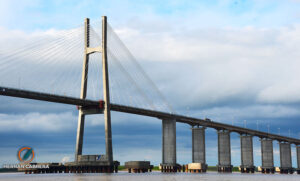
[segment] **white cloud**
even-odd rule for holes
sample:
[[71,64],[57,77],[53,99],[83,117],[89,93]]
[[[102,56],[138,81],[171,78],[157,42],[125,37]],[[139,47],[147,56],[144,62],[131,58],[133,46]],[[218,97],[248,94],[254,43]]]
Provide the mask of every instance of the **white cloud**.
[[299,65],[300,52],[297,45],[300,43],[300,25],[293,25],[285,27],[272,29],[268,28],[247,27],[241,28],[231,28],[209,29],[206,28],[176,32],[151,33],[125,28],[116,30],[129,48],[136,56],[138,60],[157,61],[157,64],[162,64],[159,70],[154,70],[150,67],[146,67],[146,71],[152,73],[152,75],[158,83],[161,79],[167,80],[160,85],[165,88],[164,92],[172,92],[173,98],[178,97],[184,97],[182,101],[189,105],[197,100],[203,105],[209,103],[214,103],[235,97],[239,99],[251,99],[260,103],[267,103],[271,102],[282,103],[290,103],[299,102],[300,98],[299,89],[297,78],[300,74],[297,68]]
[[264,89],[258,94],[258,101],[262,102],[275,103],[290,103],[299,102],[300,100],[300,94],[299,89],[300,91],[300,86],[296,80],[294,80],[296,79],[288,81],[288,80],[285,82],[279,82]]
[[[78,117],[76,113],[75,116],[72,112],[50,113],[44,113],[32,112],[25,114],[0,114],[0,132],[11,132],[15,131],[30,132],[34,131],[35,132],[59,132],[63,131],[74,130],[78,127],[77,126]],[[112,112],[112,124],[120,126],[126,124],[131,123],[129,124],[139,123],[143,122],[144,125],[151,125],[156,124],[160,125],[162,121],[158,120],[153,120],[153,118],[146,117],[133,115],[123,114]],[[99,115],[87,115],[85,119],[85,123],[86,127],[103,126],[104,124],[104,120],[103,113]]]
[[[300,52],[297,46],[300,42],[300,25],[295,25],[275,29],[250,27],[237,28],[203,29],[186,30],[181,32],[172,30],[161,33],[155,32],[153,33],[127,27],[116,29],[122,39],[139,61],[148,65],[149,61],[156,65],[164,65],[159,67],[143,67],[150,75],[162,90],[163,94],[167,95],[172,104],[178,107],[189,105],[191,109],[198,106],[211,105],[222,102],[235,101],[248,102],[248,105],[241,108],[222,107],[202,110],[205,115],[230,115],[238,117],[249,117],[258,116],[271,117],[298,116],[299,112],[293,106],[273,105],[271,103],[296,103],[300,101],[300,88],[297,79],[300,75],[298,71]],[[3,76],[11,77],[0,81],[4,86],[3,80],[14,85],[18,84],[17,74],[22,75],[21,84],[25,86],[35,85],[35,87],[46,87],[51,93],[54,88],[60,92],[73,92],[73,95],[79,95],[81,67],[81,58],[77,58],[73,63],[72,58],[64,59],[64,49],[58,49],[55,57],[63,59],[60,63],[60,68],[48,68],[46,64],[36,64],[34,69],[29,72],[20,68],[25,66],[20,62],[11,67],[14,71],[2,72]],[[62,35],[65,31],[51,30],[28,33],[20,31],[9,31],[1,28],[1,34],[7,34],[0,39],[3,44],[8,40],[12,42],[19,42],[19,46],[27,44],[37,37],[51,37],[56,38],[55,33]],[[101,81],[96,75],[93,81],[90,75],[89,94],[90,98],[92,92],[98,92],[93,86],[101,90],[101,85],[93,84]],[[118,94],[121,98],[128,99],[128,94],[125,89],[113,89],[112,95]],[[54,81],[55,86],[48,86],[50,77],[54,79],[64,76],[64,81]],[[82,52],[77,49],[72,51],[72,57],[78,57]],[[99,119],[92,119],[91,125],[100,125]],[[33,71],[44,72],[38,77]],[[68,47],[68,39],[62,46]],[[93,63],[96,59],[91,62],[91,68],[97,64]],[[32,61],[30,53],[26,57]],[[92,70],[89,74],[94,74],[96,70]],[[272,105],[258,105],[265,103]],[[95,73],[100,73],[99,69]],[[68,69],[73,66],[72,70]],[[112,66],[109,68],[117,68]],[[37,84],[34,82],[42,82]]]
[[60,162],[63,163],[69,162],[70,161],[70,157],[68,156],[66,156],[62,158]]
[[200,110],[194,114],[199,114],[212,118],[216,121],[224,121],[230,123],[231,123],[232,120],[235,121],[242,119],[269,118],[288,118],[300,116],[300,112],[299,109],[295,108],[292,106],[270,105],[251,105],[253,106],[239,107],[235,107],[237,108],[225,106],[226,107],[218,107]]
[[[275,28],[265,28],[253,26],[239,26],[235,27],[223,26],[219,27],[197,26],[199,22],[194,24],[193,28],[182,28],[182,25],[170,23],[165,18],[160,18],[152,11],[156,9],[150,9],[151,18],[147,19],[135,18],[136,26],[132,26],[132,22],[117,26],[116,31],[138,60],[156,61],[156,65],[162,62],[163,67],[158,70],[151,67],[144,67],[158,85],[171,100],[179,100],[182,104],[195,106],[200,105],[213,104],[235,98],[239,100],[252,100],[261,103],[294,103],[300,100],[299,87],[296,79],[300,74],[298,70],[300,53],[298,46],[300,42],[300,26],[296,24],[291,24]],[[47,76],[61,75],[69,78],[74,85],[67,85],[71,90],[60,91],[61,83],[49,86],[46,81],[41,81],[45,84],[38,87],[55,87],[61,93],[74,91],[71,95],[79,95],[78,91],[74,90],[80,86],[81,58],[82,51],[78,49],[71,52],[71,57],[78,57],[74,63],[72,58],[65,58],[63,62],[59,60],[60,66],[68,65],[62,68],[60,73],[54,72],[58,67],[53,66],[50,71],[46,69],[47,65],[36,65],[38,70],[43,70]],[[62,32],[54,29],[29,33],[18,30],[10,31],[2,28],[0,41],[8,47],[14,47],[14,44],[24,45],[36,36],[48,37]],[[21,77],[21,85],[25,86],[30,85],[25,80],[27,75],[19,71],[18,75],[10,76],[12,84],[17,84]],[[64,57],[65,48],[69,47],[72,43],[67,41],[56,52],[55,58]],[[256,8],[264,7],[265,3],[254,2]],[[228,2],[219,4],[218,8],[228,6]],[[30,6],[37,6],[41,2],[32,2]],[[76,70],[76,76],[70,74]],[[74,70],[67,70],[72,65]],[[175,7],[178,5],[170,3]],[[37,78],[42,78],[33,74]],[[67,84],[67,80],[62,83]],[[202,8],[206,7],[197,5]]]
[[32,131],[39,132],[44,132],[42,131],[51,132],[56,132],[65,131],[74,128],[77,124],[77,116],[73,116],[71,112],[65,112],[67,113],[50,114],[32,113],[17,115],[4,114],[0,114],[0,132],[11,132],[15,131],[32,132]]
[[[252,118],[256,116],[271,118],[299,116],[299,112],[296,107],[280,105],[282,103],[298,103],[300,99],[300,88],[297,79],[300,75],[298,70],[300,54],[299,48],[300,40],[300,25],[295,24],[278,28],[260,28],[252,26],[240,27],[227,27],[217,28],[197,27],[193,29],[180,29],[174,25],[155,26],[155,22],[151,22],[147,31],[140,27],[134,30],[129,24],[120,26],[115,30],[139,61],[146,65],[153,64],[154,66],[143,67],[174,106],[180,109],[188,104],[191,109],[214,106],[214,108],[207,108],[201,111],[203,115],[226,118],[233,115],[237,117]],[[41,87],[45,87],[45,92],[56,93],[78,96],[79,92],[82,57],[79,57],[82,53],[78,45],[77,49],[70,52],[70,57],[65,57],[64,52],[72,43],[68,40],[62,44],[55,54],[55,58],[64,60],[59,62],[59,66],[44,64],[35,63],[35,69],[30,66],[25,66],[20,62],[16,62],[15,66],[3,72],[1,77],[10,77],[6,79],[0,79],[0,83],[5,86],[7,82],[17,87],[18,83],[29,88],[39,91]],[[62,34],[63,31],[53,29],[28,33],[19,30],[11,31],[2,28],[0,40],[4,46],[8,41],[7,47],[11,47],[17,42],[20,47],[27,44],[37,37],[48,37],[57,38],[55,34]],[[100,60],[97,65],[93,59],[90,68],[97,67],[89,73],[94,74],[95,79],[89,78],[89,98],[99,99],[101,87],[99,77],[94,73],[99,73]],[[130,102],[128,95],[135,96],[126,92],[126,89],[113,89],[111,95],[117,95]],[[228,106],[215,107],[220,103],[225,104],[242,102],[245,106],[236,108]],[[101,125],[103,121],[92,118],[90,125]],[[27,56],[28,60],[38,60],[38,56],[29,54]],[[71,57],[77,57],[75,62]],[[115,97],[113,101],[119,101]]]

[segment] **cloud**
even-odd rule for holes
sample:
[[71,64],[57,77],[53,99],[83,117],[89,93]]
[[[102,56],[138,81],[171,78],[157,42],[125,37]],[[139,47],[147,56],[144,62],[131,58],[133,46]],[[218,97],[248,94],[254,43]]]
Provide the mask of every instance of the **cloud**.
[[199,114],[205,115],[208,117],[215,117],[217,121],[218,120],[225,120],[229,121],[243,118],[247,119],[264,118],[285,118],[296,117],[300,116],[300,111],[296,108],[292,106],[270,105],[252,105],[254,106],[236,107],[218,107],[207,109],[201,110]]
[[[21,110],[14,113],[0,113],[0,132],[4,133],[9,132],[14,132],[18,131],[25,132],[54,132],[69,131],[77,129],[78,112],[76,111],[68,112],[68,109],[58,111],[55,109],[48,112],[46,111],[25,113]],[[143,125],[148,125],[149,128],[155,126],[160,125],[161,121],[157,119],[143,116],[131,115],[127,115],[123,113],[112,112],[112,126],[123,126],[129,124],[138,124],[143,123]],[[86,115],[85,127],[88,129],[92,129],[99,126],[104,126],[104,120],[103,113],[99,115]],[[139,132],[140,128],[133,128],[134,132]],[[30,102],[26,104],[30,105]],[[35,109],[37,111],[40,109]]]
[[[300,26],[296,24],[278,28],[241,27],[207,28],[196,28],[192,30],[178,31],[172,27],[163,33],[155,31],[145,32],[141,29],[133,29],[126,25],[116,28],[115,30],[159,88],[166,96],[172,106],[180,113],[186,114],[188,106],[190,110],[190,114],[200,117],[212,117],[217,121],[226,119],[228,123],[235,117],[240,119],[269,118],[294,118],[299,116],[298,105],[300,99],[299,88],[297,82],[300,52],[296,47],[300,42]],[[15,59],[15,66],[8,66],[7,70],[1,73],[3,77],[10,77],[1,80],[4,87],[9,83],[14,86],[39,91],[41,87],[45,88],[44,92],[65,94],[79,97],[82,56],[81,46],[82,40],[76,41],[76,49],[69,52],[70,57],[65,57],[63,47],[69,47],[70,42],[75,41],[70,39],[82,38],[78,30],[58,30],[54,29],[29,33],[21,31],[9,31],[4,29],[0,30],[11,36],[5,36],[1,41],[19,42],[20,47],[36,40],[49,37],[54,39],[65,38],[59,48],[54,51],[54,56],[50,56],[49,63],[36,63],[38,56],[28,51],[24,59]],[[119,71],[117,64],[110,61],[111,98],[114,103],[128,104],[134,106],[148,106],[145,100],[140,98],[136,92],[131,92],[134,85]],[[88,93],[88,99],[101,99],[102,92],[100,54],[91,58]],[[148,87],[136,73],[135,66],[128,65],[127,72],[132,75],[136,84],[148,91]],[[43,52],[40,57],[44,56],[49,47],[45,40],[37,50]],[[97,118],[92,118],[89,124],[94,125],[102,125],[103,121]],[[3,99],[10,108],[18,103]],[[122,124],[123,116],[117,116],[114,122]],[[150,97],[153,102],[160,103],[158,97]],[[34,69],[30,63],[24,66],[24,61],[34,62]],[[61,59],[56,66],[52,60]],[[70,35],[72,31],[77,32],[75,37]],[[123,66],[128,62],[122,61]]]
[[265,88],[258,94],[258,100],[259,102],[276,103],[296,103],[300,101],[300,94],[298,90],[300,90],[300,87],[298,83],[297,84],[295,80],[289,80],[291,81],[280,82]]
[[300,54],[297,46],[300,42],[300,25],[293,25],[291,26],[276,28],[264,28],[250,27],[209,29],[205,28],[192,30],[187,30],[180,32],[149,33],[132,29],[125,28],[116,29],[117,32],[129,48],[136,56],[138,60],[143,60],[149,63],[144,63],[146,70],[164,92],[168,92],[169,100],[174,100],[173,105],[191,105],[196,106],[215,105],[219,103],[234,100],[239,103],[243,102],[256,103],[299,103],[300,96],[298,93],[299,87],[297,83],[299,60]]
[[62,158],[61,163],[65,163],[70,161],[70,157],[68,156],[66,156]]
[[11,132],[15,131],[32,132],[32,131],[39,132],[44,132],[42,131],[51,132],[59,132],[73,128],[75,124],[74,124],[77,120],[77,116],[73,116],[71,112],[64,112],[66,113],[50,114],[30,113],[22,115],[18,115],[0,114],[0,132]]
[[[294,24],[273,28],[265,28],[253,26],[231,27],[195,27],[191,29],[178,29],[179,26],[163,23],[164,27],[156,26],[157,22],[150,19],[143,23],[151,23],[146,32],[142,25],[134,28],[129,23],[117,26],[116,31],[128,47],[142,64],[146,70],[158,85],[162,92],[168,92],[168,99],[172,101],[172,105],[180,105],[177,100],[183,105],[188,105],[195,107],[220,104],[233,100],[238,103],[244,102],[259,103],[298,103],[300,99],[296,77],[300,75],[296,68],[299,64],[299,52],[297,48],[299,43],[300,25]],[[46,87],[44,91],[75,96],[79,95],[82,54],[79,44],[69,54],[73,57],[81,58],[64,58],[64,47],[68,47],[72,42],[66,41],[56,50],[55,59],[64,59],[48,68],[48,63],[34,65],[37,71],[29,76],[28,72],[19,71],[12,75],[15,71],[10,71],[10,83],[15,86],[19,84],[23,87],[31,87],[32,83],[28,81],[34,76],[39,85],[34,85],[37,90]],[[19,30],[9,31],[2,28],[2,33],[8,35],[0,39],[4,42],[16,42],[20,45],[25,45],[36,37],[47,37],[62,33],[63,30],[54,29],[29,33],[23,32]],[[89,97],[101,99],[101,87],[100,80],[89,77]],[[114,102],[118,97],[127,96],[122,89],[123,93],[113,88]],[[91,61],[91,67],[101,66],[99,62]],[[90,71],[96,74],[102,76],[99,68]],[[16,63],[16,65],[23,66],[25,70],[29,69],[29,65]],[[48,77],[53,77],[52,81],[42,81]],[[59,76],[65,77],[64,81],[59,81]],[[121,82],[112,82],[112,86]],[[28,59],[33,60],[30,55]],[[81,33],[77,38],[82,37]],[[179,100],[178,97],[185,97]]]

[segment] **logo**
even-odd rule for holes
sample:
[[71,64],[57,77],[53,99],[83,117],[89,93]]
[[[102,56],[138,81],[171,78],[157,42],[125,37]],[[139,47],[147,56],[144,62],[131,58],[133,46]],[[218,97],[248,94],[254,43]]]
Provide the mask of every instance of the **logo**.
[[35,154],[33,149],[30,147],[22,147],[18,150],[17,155],[18,160],[22,163],[18,164],[5,164],[4,163],[3,168],[9,168],[26,169],[46,169],[44,168],[49,169],[49,164],[33,163],[29,163],[35,158]]
[[101,156],[102,155],[98,155],[96,158],[96,160],[100,160]]
[[30,147],[23,147],[21,148],[20,148],[17,154],[18,159],[20,162],[29,163],[33,160],[35,155],[34,154],[34,150]]

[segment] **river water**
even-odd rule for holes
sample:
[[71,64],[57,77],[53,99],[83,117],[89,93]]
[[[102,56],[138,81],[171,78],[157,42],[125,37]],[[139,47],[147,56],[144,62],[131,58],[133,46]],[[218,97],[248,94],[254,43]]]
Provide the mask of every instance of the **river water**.
[[230,173],[222,173],[210,172],[202,174],[192,173],[162,173],[158,172],[146,173],[128,173],[124,171],[120,171],[122,172],[111,174],[100,173],[78,174],[34,174],[26,175],[23,173],[0,173],[0,180],[15,181],[13,180],[32,181],[46,181],[50,180],[59,181],[207,181],[256,181],[300,181],[300,175],[292,174],[294,175],[288,175],[272,174],[268,175],[259,173],[252,174]]

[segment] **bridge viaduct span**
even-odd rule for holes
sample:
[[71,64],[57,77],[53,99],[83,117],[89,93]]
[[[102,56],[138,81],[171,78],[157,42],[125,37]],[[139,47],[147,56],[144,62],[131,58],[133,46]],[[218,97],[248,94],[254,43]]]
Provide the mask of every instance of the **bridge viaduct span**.
[[[270,157],[263,158],[262,162],[272,166],[265,167],[265,171],[271,172],[274,171],[273,154],[273,149],[272,140],[278,141],[280,145],[280,156],[282,160],[280,164],[289,164],[291,170],[291,160],[285,160],[285,156],[288,155],[289,159],[291,158],[291,151],[290,144],[296,145],[298,162],[298,168],[299,170],[300,147],[300,140],[293,138],[245,128],[217,122],[211,121],[207,119],[202,119],[180,115],[133,107],[115,104],[111,103],[110,106],[111,111],[121,112],[156,118],[162,120],[165,131],[163,136],[164,142],[167,146],[169,138],[176,138],[176,127],[175,122],[185,123],[191,125],[193,138],[193,157],[196,157],[202,154],[203,159],[205,156],[205,142],[201,142],[201,145],[197,145],[197,140],[205,139],[205,128],[207,127],[217,129],[219,136],[219,142],[226,142],[227,140],[227,145],[222,146],[228,149],[220,151],[222,144],[219,143],[219,153],[218,157],[220,162],[224,153],[227,153],[227,157],[228,165],[220,165],[220,172],[224,168],[224,171],[230,171],[231,167],[230,155],[230,136],[230,132],[235,132],[241,134],[241,147],[242,151],[241,160],[246,159],[245,163],[250,160],[251,164],[249,165],[241,165],[242,168],[243,166],[250,171],[250,170],[254,168],[253,157],[253,150],[252,137],[256,136],[261,139],[262,151],[262,157],[265,153]],[[99,101],[89,100],[85,100],[77,98],[44,93],[35,92],[26,90],[22,90],[4,87],[0,87],[0,95],[36,100],[73,105],[79,106],[86,114],[94,114],[103,113],[104,108]],[[171,154],[172,161],[171,161],[165,165],[176,166],[176,147],[172,147],[174,150],[169,150],[163,146],[164,150],[163,151],[165,155]],[[170,131],[168,126],[172,125],[171,133],[167,134],[166,130]],[[176,140],[172,139],[172,145],[176,145]],[[206,164],[206,160],[204,158],[201,163]],[[198,150],[203,150],[200,154]],[[200,125],[203,128],[199,128]]]
[[[106,50],[107,39],[106,36],[106,17],[102,18],[102,47],[89,47],[89,19],[85,19],[85,54],[83,66],[82,79],[81,94],[80,98],[71,97],[12,88],[6,87],[0,87],[0,95],[36,100],[66,104],[78,106],[79,112],[76,149],[75,156],[75,160],[72,164],[82,165],[87,164],[95,164],[96,162],[89,161],[85,155],[82,155],[82,148],[84,124],[85,115],[92,114],[104,114],[105,122],[106,154],[101,156],[101,160],[97,161],[97,165],[108,166],[110,171],[113,171],[113,160],[110,111],[114,111],[151,117],[162,120],[162,157],[161,170],[164,172],[174,172],[179,171],[181,166],[177,164],[176,157],[176,122],[185,123],[191,125],[192,129],[192,162],[201,164],[201,171],[205,172],[207,168],[205,154],[205,128],[215,128],[218,132],[218,163],[217,167],[219,172],[232,172],[232,167],[231,162],[230,133],[235,132],[240,134],[241,146],[241,172],[254,172],[255,168],[253,158],[253,145],[252,140],[253,136],[259,137],[261,142],[262,164],[261,168],[263,173],[274,173],[275,170],[273,156],[273,140],[279,141],[280,150],[280,173],[293,173],[295,169],[292,167],[291,144],[296,145],[296,149],[298,165],[296,169],[300,175],[300,140],[298,139],[240,127],[212,121],[208,119],[202,119],[175,114],[111,103],[109,97],[109,83]],[[104,101],[86,100],[88,65],[89,55],[97,52],[102,53],[103,69]]]

